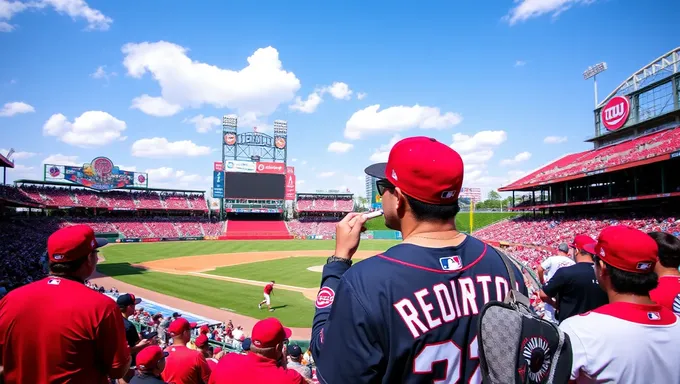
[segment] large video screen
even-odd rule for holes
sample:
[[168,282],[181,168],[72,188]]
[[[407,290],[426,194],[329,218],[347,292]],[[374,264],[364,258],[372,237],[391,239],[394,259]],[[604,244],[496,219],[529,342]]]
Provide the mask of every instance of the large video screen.
[[225,175],[225,198],[239,198],[262,199],[284,199],[285,195],[285,175],[281,174],[267,174],[227,172]]

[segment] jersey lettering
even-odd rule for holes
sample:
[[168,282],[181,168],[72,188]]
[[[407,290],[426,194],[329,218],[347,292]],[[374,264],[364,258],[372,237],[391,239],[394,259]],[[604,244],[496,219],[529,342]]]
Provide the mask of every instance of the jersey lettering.
[[[462,350],[454,341],[447,341],[426,345],[416,356],[413,363],[413,374],[431,374],[436,363],[445,363],[445,377],[434,380],[433,383],[439,384],[448,383],[457,383],[460,379],[462,375]],[[469,346],[468,351],[468,360],[479,360],[477,336],[475,337]],[[468,383],[477,384],[482,383],[482,378],[477,361],[473,374],[470,377]]]

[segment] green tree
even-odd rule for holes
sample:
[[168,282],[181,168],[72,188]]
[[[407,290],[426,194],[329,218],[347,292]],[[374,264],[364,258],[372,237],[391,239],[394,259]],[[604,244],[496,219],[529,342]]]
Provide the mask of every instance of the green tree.
[[500,195],[497,191],[496,191],[493,190],[488,193],[488,200],[497,201],[501,200],[502,199]]

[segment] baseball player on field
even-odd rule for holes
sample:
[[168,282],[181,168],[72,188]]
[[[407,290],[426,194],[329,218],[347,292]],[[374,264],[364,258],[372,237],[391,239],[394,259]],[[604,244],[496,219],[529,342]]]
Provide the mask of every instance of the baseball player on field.
[[[363,225],[368,218],[359,213],[349,213],[336,227],[336,249],[324,267],[320,289],[317,297],[311,344],[312,355],[317,365],[316,378],[322,383],[481,383],[477,333],[478,314],[485,303],[491,300],[503,300],[510,288],[508,272],[500,255],[490,246],[456,229],[455,217],[459,210],[458,199],[463,180],[463,163],[460,155],[447,145],[426,137],[415,137],[401,140],[390,151],[388,162],[371,166],[365,172],[379,179],[376,186],[381,196],[386,225],[403,235],[404,242],[353,266],[352,257],[358,248]],[[527,291],[522,274],[515,268],[517,287],[526,295]]]
[[573,357],[571,380],[577,383],[606,383],[629,384],[652,383],[675,384],[680,383],[680,365],[677,360],[680,355],[680,318],[670,310],[650,300],[650,292],[659,284],[654,268],[658,260],[656,242],[648,235],[634,228],[625,226],[611,226],[602,230],[596,243],[586,244],[586,251],[594,255],[595,273],[599,284],[609,297],[609,303],[589,312],[568,318],[560,324],[560,328],[569,335],[572,347]]
[[271,306],[271,301],[270,296],[273,291],[275,283],[275,281],[273,280],[265,286],[263,292],[264,300],[258,304],[258,308],[261,309],[263,304],[266,304],[270,312],[274,312]]

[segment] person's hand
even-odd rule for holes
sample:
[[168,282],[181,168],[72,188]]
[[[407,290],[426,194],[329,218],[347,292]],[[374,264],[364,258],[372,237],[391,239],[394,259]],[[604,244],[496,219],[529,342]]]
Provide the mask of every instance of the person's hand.
[[363,215],[362,213],[353,212],[346,215],[341,221],[336,224],[336,239],[335,256],[344,259],[351,259],[358,248],[361,234],[365,229],[363,226],[367,219]]
[[151,341],[148,339],[142,339],[135,345],[138,347],[143,347],[147,346],[151,344]]

